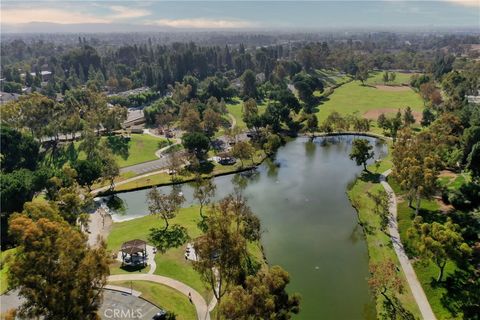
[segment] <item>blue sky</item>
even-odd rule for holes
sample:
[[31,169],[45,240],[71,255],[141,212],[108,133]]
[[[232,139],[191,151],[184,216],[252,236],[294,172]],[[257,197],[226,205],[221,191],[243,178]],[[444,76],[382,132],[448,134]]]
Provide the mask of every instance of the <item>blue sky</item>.
[[418,27],[476,27],[480,28],[480,0],[410,1],[396,1],[392,0],[374,1],[235,1],[228,0],[218,1],[65,1],[36,1],[2,0],[1,15],[2,25],[11,26],[33,22],[45,22],[65,24],[118,24],[187,29],[254,29],[259,30],[292,29],[369,28],[388,28],[403,27],[412,29]]

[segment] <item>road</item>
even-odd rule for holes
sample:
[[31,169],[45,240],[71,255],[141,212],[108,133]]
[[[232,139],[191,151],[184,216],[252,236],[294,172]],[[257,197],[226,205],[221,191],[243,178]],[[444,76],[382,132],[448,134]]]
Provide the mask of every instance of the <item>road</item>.
[[396,196],[393,190],[386,180],[386,178],[391,172],[391,168],[380,175],[380,182],[387,193],[389,198],[389,212],[390,210],[389,232],[393,245],[395,251],[415,300],[420,310],[423,319],[428,320],[435,320],[436,318],[432,310],[427,298],[410,261],[401,242],[400,235],[398,230],[397,215],[397,203]]

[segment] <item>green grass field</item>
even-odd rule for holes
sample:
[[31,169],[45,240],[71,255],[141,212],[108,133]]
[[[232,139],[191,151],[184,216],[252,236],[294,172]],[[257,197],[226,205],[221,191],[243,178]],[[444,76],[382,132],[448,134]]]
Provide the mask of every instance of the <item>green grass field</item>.
[[[155,155],[155,152],[162,147],[166,145],[166,140],[159,138],[146,134],[131,134],[131,138],[128,144],[128,154],[125,150],[124,145],[120,145],[113,148],[117,150],[115,157],[120,168],[125,167],[140,163],[158,159]],[[79,155],[79,159],[84,159],[85,157],[84,153],[80,151]],[[101,137],[102,142],[107,141],[108,137]],[[76,143],[77,148],[79,143]]]
[[[403,73],[395,72],[396,76],[394,81],[388,83],[388,85],[396,85],[409,84],[412,76],[415,74],[413,73]],[[372,85],[382,85],[384,84],[383,77],[384,72],[376,71],[378,72],[375,72],[371,73],[369,79],[367,80],[367,84]]]
[[[234,98],[232,102],[228,103],[226,106],[229,113],[235,118],[237,126],[242,129],[246,128],[245,122],[243,120],[243,115],[242,110],[243,102],[240,98],[236,97],[237,98]],[[265,111],[267,104],[266,100],[261,103],[257,104],[260,115],[261,114]]]
[[112,282],[112,284],[130,288],[131,285],[133,289],[142,292],[141,297],[153,303],[163,309],[175,313],[177,320],[188,320],[196,318],[196,312],[194,307],[187,297],[175,290],[166,286],[148,281],[137,281],[133,282]]
[[344,115],[357,113],[358,115],[363,116],[368,112],[372,113],[368,117],[372,119],[372,131],[379,133],[383,131],[376,126],[376,119],[379,116],[375,114],[375,110],[380,110],[388,114],[394,113],[399,109],[403,109],[410,106],[414,112],[421,112],[423,109],[423,102],[420,96],[411,89],[406,87],[400,91],[388,91],[369,86],[362,86],[359,81],[353,81],[343,85],[335,90],[327,99],[327,100],[319,105],[317,114],[320,124],[331,112],[336,111]]

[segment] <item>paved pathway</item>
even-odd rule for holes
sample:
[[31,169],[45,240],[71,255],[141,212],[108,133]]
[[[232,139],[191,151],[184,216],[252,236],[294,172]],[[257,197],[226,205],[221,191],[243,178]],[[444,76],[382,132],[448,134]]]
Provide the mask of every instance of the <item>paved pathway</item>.
[[[140,179],[154,175],[161,173],[164,173],[169,171],[167,169],[163,169],[161,170],[149,172],[145,174],[140,175],[115,183],[115,187]],[[108,190],[110,187],[111,186],[106,186],[91,191],[92,194],[96,194],[100,192]]]
[[191,293],[191,298],[196,310],[198,320],[210,320],[209,306],[204,299],[197,291],[185,284],[176,280],[166,277],[157,275],[147,274],[122,274],[120,275],[113,275],[108,277],[108,282],[119,281],[149,281],[165,285],[174,289],[180,292],[188,297]]
[[428,320],[432,320],[436,319],[426,296],[409,259],[405,252],[404,248],[401,242],[397,221],[397,205],[396,196],[393,190],[386,180],[386,178],[391,172],[391,168],[380,175],[380,182],[389,196],[390,203],[389,208],[390,214],[389,229],[389,233],[392,240],[393,246],[401,265],[410,288],[420,310],[423,319]]

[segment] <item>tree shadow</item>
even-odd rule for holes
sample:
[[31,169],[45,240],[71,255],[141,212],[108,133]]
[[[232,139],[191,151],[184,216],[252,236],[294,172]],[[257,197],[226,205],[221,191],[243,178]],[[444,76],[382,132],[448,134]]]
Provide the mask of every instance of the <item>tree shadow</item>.
[[129,139],[126,138],[122,136],[108,136],[106,142],[107,140],[107,146],[112,150],[113,154],[118,155],[123,159],[126,160],[129,156]]
[[140,272],[146,268],[146,266],[142,264],[139,264],[135,265],[124,265],[119,268],[127,272]]
[[443,294],[440,300],[443,306],[455,316],[463,312],[463,319],[480,319],[480,305],[479,301],[480,293],[480,278],[477,272],[470,270],[458,270],[447,277],[443,285],[447,291]]
[[364,182],[378,183],[380,179],[381,174],[379,173],[375,173],[368,171],[363,171],[360,177],[360,180]]
[[61,168],[65,164],[69,162],[74,163],[78,160],[79,153],[75,147],[73,141],[66,146],[61,144],[57,146],[59,147],[49,149],[53,152],[50,155],[50,164],[57,168]]
[[398,319],[411,320],[415,320],[415,316],[409,311],[403,307],[403,306],[397,297],[392,297],[391,296],[390,301],[386,300],[383,301],[384,313],[383,313],[381,318],[384,319]]

